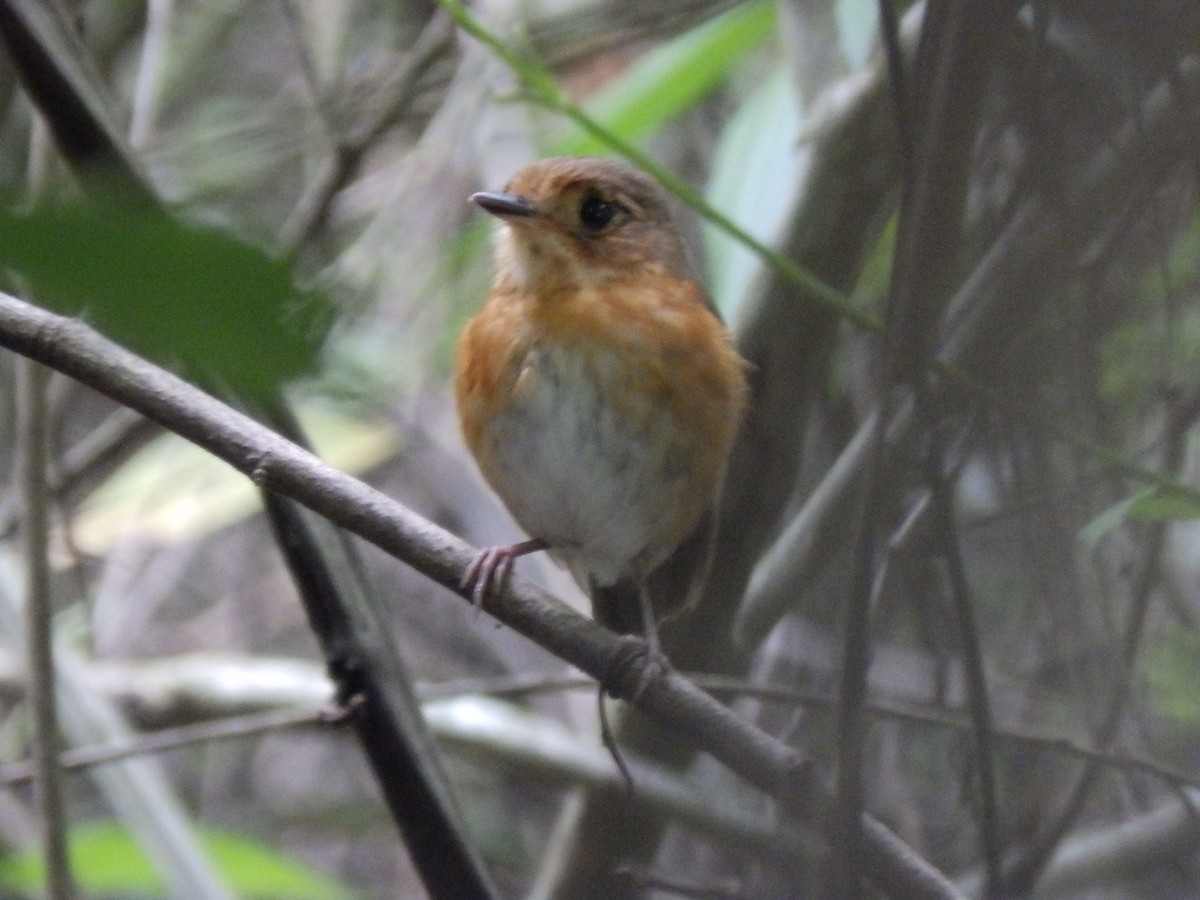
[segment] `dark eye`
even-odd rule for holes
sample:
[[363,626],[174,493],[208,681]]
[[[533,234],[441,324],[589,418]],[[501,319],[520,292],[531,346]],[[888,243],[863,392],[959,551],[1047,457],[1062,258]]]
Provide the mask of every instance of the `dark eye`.
[[621,208],[619,204],[596,197],[585,197],[580,207],[580,221],[584,228],[590,231],[597,232],[604,230],[613,220]]

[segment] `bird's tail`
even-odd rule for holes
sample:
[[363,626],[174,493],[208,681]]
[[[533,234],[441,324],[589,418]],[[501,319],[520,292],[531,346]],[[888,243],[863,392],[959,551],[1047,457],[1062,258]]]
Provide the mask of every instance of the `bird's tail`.
[[[701,520],[685,540],[663,564],[646,576],[644,588],[650,599],[656,622],[660,623],[692,610],[698,603],[711,567],[714,553],[717,514],[711,509]],[[639,596],[644,587],[640,579],[632,577],[602,587],[593,579],[588,581],[588,592],[591,600],[593,616],[597,622],[618,633],[645,635],[646,629]]]
[[645,630],[639,599],[640,586],[637,580],[631,578],[619,581],[612,585],[600,586],[592,579],[589,591],[594,619],[600,624],[619,634],[643,634]]

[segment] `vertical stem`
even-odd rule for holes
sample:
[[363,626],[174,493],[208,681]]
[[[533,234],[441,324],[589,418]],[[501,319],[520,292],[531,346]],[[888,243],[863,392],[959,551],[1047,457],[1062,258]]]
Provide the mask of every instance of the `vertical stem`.
[[147,4],[147,23],[143,41],[143,49],[134,86],[129,139],[132,146],[137,149],[142,149],[152,141],[156,125],[162,77],[163,61],[166,56],[170,30],[174,17],[174,0],[150,0]]
[[39,364],[22,358],[19,362],[18,396],[21,449],[18,476],[22,496],[24,552],[26,579],[25,623],[25,647],[28,675],[27,695],[31,712],[38,806],[40,810],[42,846],[47,882],[47,896],[54,900],[65,900],[74,894],[67,854],[67,826],[63,808],[61,772],[58,766],[58,734],[51,635],[51,600],[48,552],[48,490],[45,476],[47,449],[45,406],[48,371]]

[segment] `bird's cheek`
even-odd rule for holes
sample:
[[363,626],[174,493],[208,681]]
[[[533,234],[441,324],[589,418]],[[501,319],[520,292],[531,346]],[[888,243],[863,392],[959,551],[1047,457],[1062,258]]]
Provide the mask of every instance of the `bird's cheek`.
[[586,266],[586,260],[576,239],[560,232],[548,229],[527,235],[520,235],[518,240],[514,242],[514,263],[524,290],[546,295],[585,283],[581,269]]

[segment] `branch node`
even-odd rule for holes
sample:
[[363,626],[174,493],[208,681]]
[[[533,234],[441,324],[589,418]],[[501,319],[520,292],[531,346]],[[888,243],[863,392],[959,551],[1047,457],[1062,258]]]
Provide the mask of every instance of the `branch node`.
[[270,457],[269,453],[263,452],[258,452],[252,458],[252,463],[248,475],[255,485],[261,488],[266,488],[270,480]]

